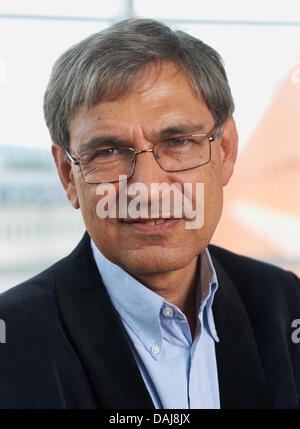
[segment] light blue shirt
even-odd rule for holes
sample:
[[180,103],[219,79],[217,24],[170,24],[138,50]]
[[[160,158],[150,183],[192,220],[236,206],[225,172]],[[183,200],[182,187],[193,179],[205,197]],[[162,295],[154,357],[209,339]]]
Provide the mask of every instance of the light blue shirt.
[[156,408],[161,409],[220,409],[218,378],[215,350],[215,341],[219,341],[215,328],[212,310],[212,305],[214,294],[217,288],[217,278],[208,249],[201,254],[200,274],[198,265],[198,284],[196,294],[196,305],[198,316],[196,333],[193,341],[187,319],[181,310],[139,282],[119,266],[108,260],[99,250],[91,239],[92,251],[103,282],[131,340],[131,348],[142,376]]

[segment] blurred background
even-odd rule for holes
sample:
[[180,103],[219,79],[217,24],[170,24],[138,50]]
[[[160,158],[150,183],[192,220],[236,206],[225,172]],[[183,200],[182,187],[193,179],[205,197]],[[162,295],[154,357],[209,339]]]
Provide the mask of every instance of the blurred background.
[[212,45],[223,57],[236,106],[235,116],[240,138],[239,157],[233,179],[225,189],[225,205],[222,219],[213,238],[215,243],[231,250],[279,265],[300,274],[300,9],[300,0],[212,0],[208,1],[196,0],[89,0],[73,2],[65,0],[1,0],[0,5],[0,292],[37,273],[70,252],[82,236],[84,227],[80,214],[68,203],[56,173],[50,150],[51,143],[43,117],[42,100],[52,66],[59,55],[74,43],[118,20],[133,16],[158,19],[176,28],[182,29]]

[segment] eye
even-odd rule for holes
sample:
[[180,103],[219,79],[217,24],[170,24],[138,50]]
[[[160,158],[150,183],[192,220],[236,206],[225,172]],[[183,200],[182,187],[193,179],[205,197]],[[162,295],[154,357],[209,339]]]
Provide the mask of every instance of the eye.
[[192,142],[190,140],[186,138],[182,138],[178,137],[179,138],[173,138],[166,141],[168,144],[170,148],[175,147],[183,147],[188,145],[188,144]]
[[105,148],[107,149],[103,149],[85,153],[82,154],[80,158],[82,163],[84,163],[86,164],[98,159],[105,157],[109,157],[113,155],[117,155],[119,152],[119,150],[115,148]]
[[116,155],[119,154],[119,149],[113,148],[106,148],[108,149],[103,149],[96,152],[95,157],[107,157],[112,155]]

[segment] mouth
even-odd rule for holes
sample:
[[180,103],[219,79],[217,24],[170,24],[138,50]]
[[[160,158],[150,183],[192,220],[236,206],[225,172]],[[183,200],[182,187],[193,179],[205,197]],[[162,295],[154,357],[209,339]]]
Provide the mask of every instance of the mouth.
[[173,230],[183,219],[181,218],[167,218],[145,219],[139,218],[137,219],[131,219],[121,220],[122,224],[123,224],[137,231],[140,231],[144,233],[157,233],[169,231]]

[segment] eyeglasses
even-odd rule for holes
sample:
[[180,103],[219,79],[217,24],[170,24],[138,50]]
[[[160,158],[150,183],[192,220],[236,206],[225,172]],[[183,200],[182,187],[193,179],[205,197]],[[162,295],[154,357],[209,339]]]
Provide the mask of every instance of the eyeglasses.
[[119,182],[119,175],[125,175],[128,180],[134,173],[136,162],[136,155],[147,152],[152,152],[159,166],[166,172],[175,172],[193,169],[209,163],[211,159],[211,143],[217,138],[221,138],[221,132],[220,128],[215,126],[215,130],[212,135],[202,134],[198,134],[175,136],[155,143],[152,149],[138,150],[128,147],[103,147],[87,151],[83,153],[76,159],[66,150],[66,155],[69,161],[75,165],[79,166],[84,181],[89,184],[95,184]]

